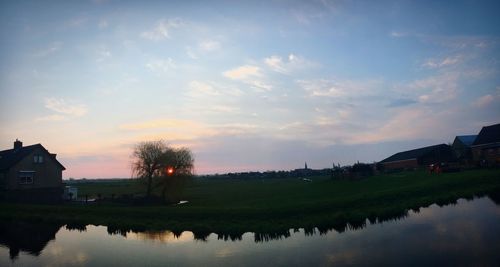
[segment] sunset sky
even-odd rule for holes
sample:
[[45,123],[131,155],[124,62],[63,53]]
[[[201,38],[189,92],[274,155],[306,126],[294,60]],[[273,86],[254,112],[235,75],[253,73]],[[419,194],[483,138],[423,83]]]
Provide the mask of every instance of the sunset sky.
[[311,168],[329,167],[333,162],[343,164],[379,161],[393,153],[422,146],[452,142],[456,135],[477,134],[481,127],[500,122],[500,4],[496,1],[210,1],[102,1],[0,1],[0,150],[11,148],[16,137],[26,145],[40,143],[57,156],[66,169],[64,177],[89,178],[130,177],[131,148],[139,141],[163,139],[174,146],[185,146],[193,150],[197,174],[239,171],[287,170],[302,167],[306,161]]

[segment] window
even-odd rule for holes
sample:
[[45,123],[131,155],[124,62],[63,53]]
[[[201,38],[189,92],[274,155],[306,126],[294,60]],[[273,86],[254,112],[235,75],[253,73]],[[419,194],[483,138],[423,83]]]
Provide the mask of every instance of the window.
[[19,184],[33,184],[34,173],[36,172],[32,171],[19,171]]
[[37,163],[43,163],[43,156],[41,155],[36,154],[35,156],[34,154],[34,161],[32,162]]

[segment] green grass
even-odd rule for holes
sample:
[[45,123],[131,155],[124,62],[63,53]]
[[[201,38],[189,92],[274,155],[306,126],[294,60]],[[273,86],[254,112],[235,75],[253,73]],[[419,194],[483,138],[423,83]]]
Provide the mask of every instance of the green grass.
[[[408,209],[415,209],[435,203],[450,203],[462,197],[470,197],[500,190],[500,170],[477,170],[435,175],[431,175],[425,172],[410,172],[380,175],[357,181],[332,180],[327,177],[315,177],[311,183],[295,179],[249,180],[217,180],[195,179],[187,186],[183,199],[189,200],[189,204],[174,206],[127,206],[112,204],[80,205],[69,204],[52,206],[42,205],[0,204],[0,219],[15,220],[54,221],[68,223],[105,225],[126,229],[167,229],[176,231],[191,230],[201,232],[231,233],[256,232],[272,232],[285,231],[291,228],[308,227],[332,228],[339,225],[362,223],[366,218],[382,220],[404,215]],[[143,193],[144,185],[134,180],[117,183],[78,184],[80,197],[86,194],[92,196],[99,194],[104,196]]]

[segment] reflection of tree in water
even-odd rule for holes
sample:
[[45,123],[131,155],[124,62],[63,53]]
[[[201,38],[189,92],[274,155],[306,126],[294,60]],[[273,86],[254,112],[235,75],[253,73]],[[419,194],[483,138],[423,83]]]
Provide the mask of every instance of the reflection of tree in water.
[[65,227],[67,230],[72,231],[85,232],[87,230],[87,226],[86,224],[72,223],[67,223]]
[[495,192],[493,192],[486,195],[497,205],[500,205],[500,190]]
[[37,257],[49,242],[49,241],[54,240],[56,234],[62,226],[62,224],[34,223],[16,222],[0,222],[0,244],[9,248],[10,259],[16,260],[20,252],[26,252]]
[[[411,207],[390,208],[366,214],[345,214],[339,217],[319,218],[308,223],[309,226],[301,228],[306,236],[317,235],[323,235],[333,231],[340,233],[360,230],[372,224],[401,220],[409,216],[409,212],[419,213],[421,208],[431,206],[427,203]],[[241,241],[244,234],[253,231],[242,231],[242,229],[218,230],[214,231],[205,225],[198,228],[167,230],[156,231],[142,227],[130,227],[111,225],[106,228],[109,235],[120,235],[127,238],[136,238],[142,240],[151,240],[165,243],[190,240],[207,241],[212,232],[216,235],[218,240],[231,241]],[[10,248],[11,259],[15,259],[22,250],[34,255],[39,255],[49,241],[54,239],[57,232],[61,226],[56,224],[42,224],[12,223],[0,222],[0,243]],[[258,243],[289,238],[292,232],[296,233],[302,231],[298,228],[280,222],[280,226],[268,230],[264,228],[253,232],[254,241]],[[68,223],[65,228],[71,231],[87,231],[87,225],[75,223]],[[448,198],[435,201],[437,206],[457,205],[457,198]],[[490,199],[500,206],[500,191],[486,194]],[[478,197],[484,197],[485,195],[466,196],[465,200],[472,200]]]

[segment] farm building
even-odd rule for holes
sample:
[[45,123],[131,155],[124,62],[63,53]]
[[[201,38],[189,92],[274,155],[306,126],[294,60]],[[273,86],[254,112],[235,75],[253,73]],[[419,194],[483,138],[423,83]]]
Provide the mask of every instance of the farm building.
[[472,157],[471,146],[474,142],[477,137],[477,135],[464,135],[460,136],[456,136],[452,145],[452,148],[454,152],[457,159],[463,163],[466,163],[472,160]]
[[407,151],[397,153],[385,159],[380,162],[385,170],[395,170],[414,169],[432,164],[444,162],[450,162],[455,160],[454,154],[452,149],[449,145],[443,144],[438,145],[430,146]]
[[483,127],[471,147],[471,148],[474,161],[480,163],[484,163],[488,165],[496,165],[500,164],[500,124],[496,124],[489,126]]
[[49,153],[41,144],[37,144],[23,147],[22,141],[16,140],[12,149],[0,151],[0,190],[7,199],[20,201],[49,202],[59,201],[61,199],[63,187],[62,180],[62,171],[66,169],[56,158],[56,154]]

